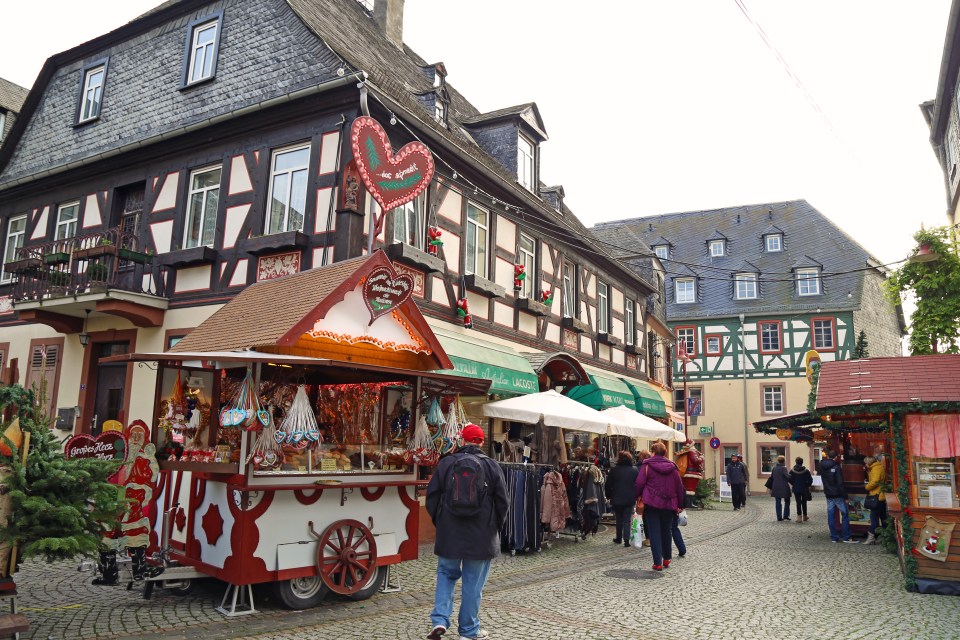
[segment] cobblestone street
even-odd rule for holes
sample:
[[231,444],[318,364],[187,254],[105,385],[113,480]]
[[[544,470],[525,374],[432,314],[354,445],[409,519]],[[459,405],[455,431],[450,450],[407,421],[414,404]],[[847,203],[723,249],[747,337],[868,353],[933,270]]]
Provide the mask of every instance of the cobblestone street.
[[[685,534],[689,547],[688,555],[662,574],[650,572],[650,553],[611,544],[612,534],[603,531],[595,538],[578,544],[566,536],[538,554],[500,557],[494,564],[484,597],[480,618],[493,639],[671,639],[898,638],[937,639],[956,638],[960,627],[960,598],[905,593],[895,557],[874,546],[832,544],[825,529],[825,503],[819,495],[811,505],[810,523],[776,522],[770,498],[750,498],[746,512],[734,513],[728,503],[703,512],[692,512]],[[434,582],[435,560],[429,547],[421,548],[421,559],[400,566],[401,593],[381,594],[359,604],[330,596],[320,607],[302,612],[285,611],[262,590],[256,594],[257,615],[228,619],[215,612],[224,587],[210,580],[189,597],[175,597],[158,590],[151,600],[143,600],[138,592],[89,586],[90,574],[76,572],[75,565],[26,565],[18,575],[22,608],[32,622],[31,638],[166,638],[257,638],[262,640],[375,638],[412,639],[426,636]]]

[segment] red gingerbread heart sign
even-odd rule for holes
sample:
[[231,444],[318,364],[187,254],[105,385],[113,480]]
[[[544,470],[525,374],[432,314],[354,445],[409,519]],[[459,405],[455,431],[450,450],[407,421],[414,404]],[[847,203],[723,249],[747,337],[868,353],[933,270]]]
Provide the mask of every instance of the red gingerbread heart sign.
[[386,267],[382,266],[373,269],[367,277],[363,285],[363,295],[364,301],[371,315],[370,325],[377,319],[398,307],[409,298],[413,291],[414,283],[411,276],[404,274],[396,274]]
[[[103,460],[114,460],[123,463],[127,454],[127,444],[126,437],[120,432],[110,431],[101,434],[95,438],[87,434],[79,434],[72,437],[66,443],[64,450],[64,455],[66,459],[95,458]],[[107,480],[110,481],[118,475],[120,469]]]
[[[430,150],[421,142],[411,142],[404,146],[394,155],[385,130],[376,120],[367,116],[360,116],[353,123],[351,130],[351,143],[354,158],[363,182],[367,189],[382,208],[384,213],[414,199],[428,187],[435,170],[434,161]],[[377,231],[381,228],[383,213],[377,221]]]

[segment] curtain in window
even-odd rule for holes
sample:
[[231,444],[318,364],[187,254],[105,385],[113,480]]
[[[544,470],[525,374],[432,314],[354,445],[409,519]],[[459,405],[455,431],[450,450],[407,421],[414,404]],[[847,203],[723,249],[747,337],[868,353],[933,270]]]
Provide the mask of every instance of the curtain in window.
[[933,458],[946,458],[960,456],[960,414],[926,414],[924,415],[907,415],[906,420],[906,426],[912,455]]

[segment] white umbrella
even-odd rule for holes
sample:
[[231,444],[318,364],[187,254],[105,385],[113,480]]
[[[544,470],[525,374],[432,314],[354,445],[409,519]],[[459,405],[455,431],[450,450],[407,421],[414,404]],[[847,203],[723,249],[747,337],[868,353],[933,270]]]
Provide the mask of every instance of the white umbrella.
[[662,439],[670,441],[683,442],[687,439],[682,431],[678,431],[647,416],[621,405],[605,409],[600,412],[610,423],[608,435],[618,435],[646,439]]
[[542,421],[544,425],[600,434],[608,434],[609,420],[604,414],[565,396],[553,390],[515,397],[485,404],[483,410],[485,416],[532,424],[536,424]]

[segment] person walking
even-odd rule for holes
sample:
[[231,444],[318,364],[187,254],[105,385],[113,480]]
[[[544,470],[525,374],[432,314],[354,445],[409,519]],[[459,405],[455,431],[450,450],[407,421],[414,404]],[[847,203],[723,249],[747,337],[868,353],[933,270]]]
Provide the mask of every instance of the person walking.
[[488,577],[491,561],[500,551],[500,531],[507,517],[508,503],[505,479],[500,467],[480,450],[484,440],[483,430],[475,424],[466,424],[461,434],[464,444],[456,453],[441,459],[427,487],[426,508],[436,528],[435,553],[438,557],[435,603],[430,617],[433,627],[427,638],[436,640],[447,632],[452,614],[454,586],[462,578],[462,595],[458,618],[458,634],[464,640],[487,638],[489,634],[479,626],[479,610],[483,587]]
[[884,493],[882,489],[886,476],[883,464],[873,456],[869,456],[864,459],[867,475],[865,482],[867,493],[867,498],[864,504],[870,508],[870,523],[867,537],[863,544],[871,545],[876,544],[876,530],[878,526],[886,528],[887,507]]
[[685,499],[685,493],[681,477],[677,466],[665,456],[667,447],[661,442],[655,442],[651,447],[653,456],[643,462],[637,475],[635,496],[643,499],[645,512],[650,528],[651,549],[653,557],[653,570],[660,571],[670,566],[672,555],[671,535],[673,520],[682,509]]
[[623,543],[625,547],[630,548],[630,538],[632,517],[635,506],[635,484],[639,469],[633,465],[633,456],[626,450],[618,452],[616,465],[609,471],[604,487],[606,498],[611,502],[615,514],[616,524],[614,543]]
[[781,455],[777,459],[777,463],[767,481],[766,486],[770,491],[776,502],[776,511],[777,521],[790,521],[791,494],[792,494],[789,472],[785,466],[785,457]]
[[[819,474],[822,478],[824,494],[827,500],[827,512],[828,524],[831,540],[835,543],[841,542],[856,544],[851,535],[847,492],[845,487],[838,454],[831,448],[825,452],[826,456],[821,462],[819,468]],[[841,519],[841,527],[838,533],[836,519],[838,511]]]
[[730,456],[730,461],[726,466],[726,470],[727,482],[731,489],[732,500],[734,511],[738,511],[745,506],[747,472],[737,453]]
[[803,466],[803,457],[797,457],[795,460],[795,466],[789,471],[789,478],[796,504],[797,523],[802,523],[809,520],[807,504],[812,499],[811,492],[813,481],[811,471]]

